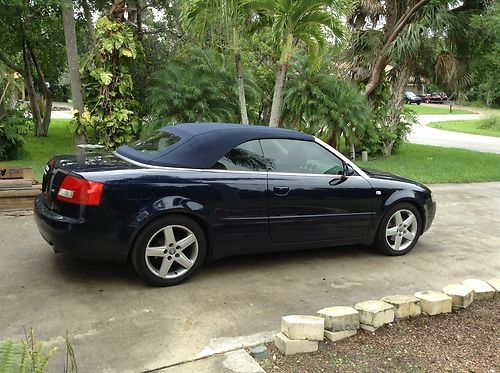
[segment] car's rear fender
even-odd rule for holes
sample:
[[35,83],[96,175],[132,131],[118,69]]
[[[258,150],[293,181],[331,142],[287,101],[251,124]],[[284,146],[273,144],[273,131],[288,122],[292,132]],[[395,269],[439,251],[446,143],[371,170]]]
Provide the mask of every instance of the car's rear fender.
[[127,225],[127,229],[132,231],[127,251],[127,256],[129,256],[141,231],[147,226],[158,219],[167,215],[177,214],[186,216],[198,223],[204,232],[207,243],[207,260],[211,257],[212,244],[211,230],[208,222],[210,215],[208,208],[199,202],[184,196],[165,196],[145,204],[143,208],[134,215]]

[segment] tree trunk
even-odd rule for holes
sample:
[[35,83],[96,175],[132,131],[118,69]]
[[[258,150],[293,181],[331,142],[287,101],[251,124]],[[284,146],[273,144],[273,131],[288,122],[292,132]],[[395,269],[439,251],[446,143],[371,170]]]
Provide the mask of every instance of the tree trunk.
[[387,57],[387,51],[390,45],[401,33],[407,24],[409,24],[416,12],[426,4],[430,2],[430,0],[420,0],[407,9],[396,21],[396,15],[397,7],[393,6],[391,2],[388,2],[389,9],[389,13],[386,17],[386,26],[384,26],[384,43],[381,48],[380,48],[370,73],[370,75],[363,95],[367,97],[379,86],[382,72],[387,65],[388,58]]
[[[410,61],[405,61],[395,69],[394,74],[391,78],[389,84],[389,90],[390,94],[388,102],[388,111],[386,120],[384,125],[390,134],[394,133],[397,129],[402,118],[401,117],[404,106],[404,93],[411,74]],[[395,141],[391,139],[384,139],[384,151],[387,156],[392,155],[392,148],[394,145]]]
[[338,149],[338,139],[336,133],[333,133],[331,137],[329,138],[328,143],[331,146],[336,149]]
[[[95,47],[96,41],[95,33],[94,30],[94,26],[93,24],[91,11],[88,2],[88,0],[82,0],[81,3],[83,9],[84,15],[86,21],[87,29],[88,30],[92,46],[92,48]],[[62,4],[67,3],[67,2],[68,1],[64,0]],[[63,11],[63,17],[64,15],[64,9]],[[73,22],[74,24],[74,19]]]
[[241,54],[236,52],[235,57],[235,62],[238,79],[238,91],[240,107],[241,119],[241,124],[247,124],[249,123],[247,111],[246,99],[245,94],[245,90],[243,74],[241,63]]
[[23,63],[24,67],[23,72],[23,76],[25,81],[26,89],[29,98],[31,110],[32,118],[34,125],[34,135],[37,136],[40,131],[41,133],[42,123],[40,111],[37,100],[36,93],[34,86],[32,73],[31,70],[31,58],[30,53],[27,47],[24,36],[24,27],[23,29],[22,45],[23,57]]
[[31,58],[35,66],[37,72],[40,88],[42,92],[45,101],[44,112],[42,120],[41,131],[37,131],[37,136],[41,136],[46,137],[48,134],[48,129],[50,124],[51,118],[53,95],[47,84],[45,79],[44,74],[39,64],[32,48],[31,49],[28,44],[28,49],[30,53]]
[[[72,3],[72,0],[63,0],[62,3],[63,23],[67,56],[73,105],[74,109],[78,110],[77,119],[78,122],[84,111],[84,106],[81,81],[79,70],[79,59],[77,50],[77,46],[74,16],[74,11]],[[86,143],[86,137],[84,133],[79,133],[75,130],[74,139],[76,145]]]
[[138,39],[141,43],[142,44],[144,36],[143,29],[142,12],[143,10],[142,5],[140,0],[135,0],[135,4],[138,10],[137,12],[136,19],[137,33],[137,37]]
[[363,94],[367,97],[377,88],[380,83],[380,81],[382,74],[382,70],[384,70],[387,65],[387,58],[385,54],[385,51],[381,51],[374,64],[367,83],[365,90]]
[[271,109],[271,113],[269,125],[271,127],[278,127],[280,122],[281,113],[283,97],[284,93],[284,88],[288,67],[288,61],[285,61],[280,67],[277,75],[274,89],[273,100]]

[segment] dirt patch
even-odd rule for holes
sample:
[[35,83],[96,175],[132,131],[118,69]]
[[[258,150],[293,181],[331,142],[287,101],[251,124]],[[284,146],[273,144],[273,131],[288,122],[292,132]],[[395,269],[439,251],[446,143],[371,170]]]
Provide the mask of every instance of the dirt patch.
[[284,357],[271,342],[268,346],[269,358],[260,363],[267,373],[278,372],[430,372],[500,372],[500,298],[495,300],[475,302],[469,308],[448,314],[429,317],[423,316],[397,322],[381,328],[374,333],[361,330],[353,337],[337,342],[320,342],[319,352]]

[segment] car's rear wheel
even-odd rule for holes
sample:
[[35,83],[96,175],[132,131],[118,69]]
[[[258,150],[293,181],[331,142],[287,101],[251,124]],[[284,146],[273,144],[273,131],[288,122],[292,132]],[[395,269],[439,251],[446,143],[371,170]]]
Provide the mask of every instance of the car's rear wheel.
[[377,246],[384,254],[394,256],[403,255],[410,251],[417,243],[421,232],[421,217],[417,208],[413,205],[409,203],[401,203],[388,210],[381,221],[378,232],[376,242]]
[[132,263],[136,271],[144,281],[153,286],[168,286],[180,284],[192,276],[201,266],[204,261],[206,253],[206,240],[203,232],[199,225],[191,219],[181,215],[169,215],[153,222],[145,228],[139,235],[132,253]]

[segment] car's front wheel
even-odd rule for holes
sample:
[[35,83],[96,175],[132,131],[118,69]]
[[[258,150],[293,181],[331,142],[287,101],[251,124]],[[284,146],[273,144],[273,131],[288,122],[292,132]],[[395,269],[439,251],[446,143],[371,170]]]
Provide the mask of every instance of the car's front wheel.
[[137,273],[149,284],[155,286],[168,286],[180,284],[188,279],[200,268],[204,261],[206,253],[206,240],[203,231],[198,224],[191,219],[181,215],[171,215],[160,218],[144,228],[137,238],[133,251],[131,261]]
[[417,244],[421,230],[421,217],[417,208],[413,205],[409,203],[401,203],[388,210],[382,219],[379,228],[376,241],[377,246],[384,254],[394,256],[403,255],[407,253]]

